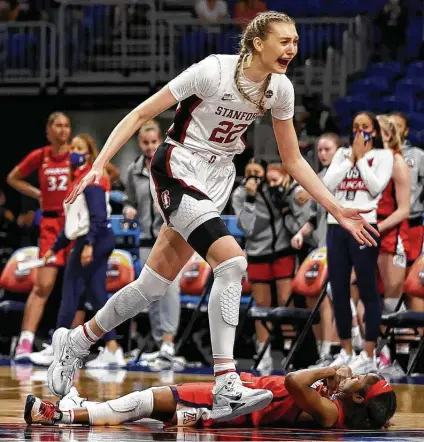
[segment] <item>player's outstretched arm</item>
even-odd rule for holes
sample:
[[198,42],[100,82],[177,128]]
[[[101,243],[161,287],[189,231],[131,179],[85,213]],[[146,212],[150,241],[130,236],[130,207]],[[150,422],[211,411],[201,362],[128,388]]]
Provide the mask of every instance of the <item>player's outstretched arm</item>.
[[286,120],[279,120],[273,117],[273,125],[280,155],[284,166],[288,173],[319,203],[329,212],[335,217],[339,224],[349,231],[360,244],[365,244],[368,246],[377,246],[376,242],[369,232],[372,232],[375,236],[379,236],[377,230],[364,220],[360,213],[368,213],[370,210],[348,209],[342,208],[335,198],[324,185],[307,162],[300,153],[298,142],[292,119]]
[[168,84],[166,86],[135,108],[121,120],[111,133],[100,153],[93,164],[91,171],[85,177],[74,189],[70,195],[65,201],[67,203],[72,203],[83,191],[88,185],[93,183],[98,184],[103,174],[103,170],[108,162],[146,121],[152,119],[177,103],[177,101],[170,91]]

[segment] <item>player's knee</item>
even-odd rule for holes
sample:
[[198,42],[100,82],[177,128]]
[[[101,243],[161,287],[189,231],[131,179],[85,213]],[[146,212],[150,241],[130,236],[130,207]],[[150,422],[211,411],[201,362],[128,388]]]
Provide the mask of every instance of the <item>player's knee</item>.
[[36,297],[38,298],[47,299],[49,296],[53,288],[52,284],[45,282],[42,281],[35,284],[32,290],[31,294]]
[[220,277],[235,281],[241,281],[244,276],[247,269],[247,259],[243,256],[237,256],[224,261],[214,269],[214,277],[216,278]]
[[134,281],[119,291],[114,297],[114,308],[117,314],[123,317],[131,317],[141,312],[146,306],[152,302],[160,299],[165,295],[170,283],[170,282],[158,274],[145,264],[142,270],[139,277]]

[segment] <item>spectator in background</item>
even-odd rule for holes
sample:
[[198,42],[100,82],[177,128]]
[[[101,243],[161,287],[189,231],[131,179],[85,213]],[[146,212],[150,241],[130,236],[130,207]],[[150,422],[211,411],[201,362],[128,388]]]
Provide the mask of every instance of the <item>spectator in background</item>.
[[[354,372],[360,374],[377,371],[375,351],[376,342],[379,336],[382,310],[380,297],[377,285],[377,263],[379,247],[369,247],[352,242],[344,233],[333,216],[328,214],[327,251],[329,281],[331,285],[336,323],[342,349],[331,365],[349,365]],[[392,174],[393,166],[393,155],[388,149],[384,149],[380,126],[375,115],[368,112],[361,112],[354,117],[352,124],[351,147],[338,149],[323,179],[324,183],[343,207],[360,207],[368,212],[362,215],[370,224],[377,226],[377,203]],[[350,287],[352,269],[354,269],[360,297],[365,309],[365,323],[366,327],[364,349],[356,358],[352,344],[352,317]]]
[[265,3],[261,0],[239,0],[236,4],[234,8],[233,17],[236,22],[244,29],[248,22],[249,22],[259,13],[269,10]]
[[[154,205],[151,195],[149,185],[151,160],[156,150],[162,142],[162,137],[159,125],[154,119],[145,123],[140,129],[138,135],[138,143],[142,154],[128,166],[126,192],[129,199],[123,211],[123,215],[128,219],[133,219],[137,217],[141,228],[142,236],[140,243],[140,261],[144,264],[156,240],[163,222],[161,215]],[[175,353],[174,346],[174,339],[178,330],[180,314],[179,279],[178,276],[169,287],[166,296],[149,305],[149,315],[153,336],[156,342],[159,343],[160,351],[152,354],[144,354],[141,358],[146,360],[151,368],[156,369],[168,368],[172,365]]]
[[[248,265],[247,271],[249,280],[252,284],[252,291],[256,305],[269,307],[274,303],[271,296],[271,284],[275,282],[277,289],[278,305],[284,305],[291,293],[291,280],[295,271],[296,259],[295,251],[290,246],[290,234],[285,225],[282,210],[284,204],[288,209],[287,199],[294,180],[282,170],[270,170],[268,174],[266,162],[252,158],[245,168],[245,179],[232,195],[231,202],[238,221],[239,227],[244,231],[246,238],[246,250]],[[268,332],[258,320],[255,324],[256,330],[257,350],[259,354],[268,337]],[[270,345],[257,369],[262,373],[270,373],[273,368],[273,363]],[[278,190],[278,196],[273,195],[272,189]]]
[[[301,249],[306,239],[313,248],[326,247],[327,223],[327,213],[325,209],[314,200],[311,197],[304,189],[299,186],[295,191],[294,199],[298,205],[303,206],[310,201],[311,206],[309,219],[293,237],[291,241],[292,248]],[[319,326],[314,326],[314,331],[317,343],[320,360],[317,362],[317,366],[324,366],[328,365],[332,362],[331,351],[331,346],[334,341],[337,334],[335,329],[333,309],[329,298],[327,296],[320,308],[321,321]],[[318,174],[321,179],[323,179],[328,169],[337,150],[341,145],[341,141],[337,134],[331,133],[326,133],[319,137],[316,144],[317,155],[322,169]],[[307,297],[305,299],[308,308],[312,309],[317,301],[313,298]]]
[[[63,208],[63,202],[67,189],[69,177],[69,140],[71,132],[71,125],[69,117],[61,112],[54,112],[48,117],[46,132],[50,145],[35,150],[28,154],[9,174],[7,180],[8,184],[19,192],[39,201],[42,211],[42,215],[40,223],[39,255],[41,259],[52,246],[57,236],[63,228],[65,220]],[[15,360],[22,360],[27,359],[32,350],[35,334],[44,311],[47,300],[53,289],[59,269],[66,264],[67,251],[62,251],[56,255],[56,261],[48,263],[37,270],[35,284],[26,302],[22,326],[22,330],[16,350]],[[38,173],[39,189],[25,179],[34,172]]]
[[223,0],[198,0],[195,6],[196,15],[200,20],[206,24],[219,24],[220,20],[224,19],[228,17],[228,10],[227,3]]
[[[115,236],[112,230],[109,219],[108,194],[110,190],[110,183],[106,171],[99,183],[88,186],[74,204],[65,206],[66,219],[64,228],[57,237],[53,245],[45,254],[46,259],[50,258],[69,245],[74,240],[72,250],[67,259],[62,289],[62,298],[55,329],[62,327],[71,328],[82,296],[86,293],[95,313],[107,302],[108,298],[106,283],[108,260],[115,246]],[[98,154],[98,148],[93,138],[86,134],[80,134],[72,139],[71,143],[69,185],[67,193],[69,194],[91,169],[93,163]],[[126,363],[122,349],[117,343],[115,329],[104,335],[106,346],[96,358],[86,363],[86,368],[101,368],[124,367]],[[38,365],[49,366],[53,361],[53,346],[47,346],[43,351],[29,355],[30,360]]]
[[10,0],[0,0],[0,22],[5,22],[9,21],[9,15],[12,8],[11,9],[11,5]]
[[334,117],[332,115],[331,108],[323,103],[322,98],[322,94],[317,93],[310,95],[305,95],[302,100],[302,103],[305,109],[306,115],[304,123],[304,129],[309,137],[316,137],[329,132],[339,134],[339,129]]
[[382,61],[386,61],[391,60],[396,61],[400,61],[404,59],[404,49],[406,41],[406,33],[408,22],[408,12],[404,3],[400,0],[388,0],[376,18],[376,23],[381,31],[381,45],[380,50]]

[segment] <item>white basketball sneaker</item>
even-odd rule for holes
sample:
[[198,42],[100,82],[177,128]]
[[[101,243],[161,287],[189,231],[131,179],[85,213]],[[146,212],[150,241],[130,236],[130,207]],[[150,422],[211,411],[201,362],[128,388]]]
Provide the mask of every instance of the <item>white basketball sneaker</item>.
[[213,406],[211,414],[211,418],[218,421],[227,421],[263,408],[267,406],[273,399],[273,395],[271,391],[263,389],[252,389],[244,387],[237,373],[231,372],[218,377],[212,391],[213,395]]
[[43,345],[44,349],[38,352],[34,352],[29,355],[29,359],[34,365],[39,366],[47,367],[50,366],[53,361],[54,358],[53,353],[53,349],[52,345],[44,344]]
[[122,348],[120,346],[114,353],[108,350],[108,347],[104,348],[100,347],[100,351],[97,357],[90,361],[85,364],[85,368],[91,369],[94,368],[121,368],[126,366],[126,362],[124,356]]
[[84,404],[87,400],[87,398],[83,398],[79,396],[78,390],[73,386],[72,386],[69,393],[65,396],[59,401],[58,400],[57,405],[59,409],[64,411],[69,410],[85,408]]
[[53,361],[48,370],[47,377],[48,385],[51,391],[57,396],[63,397],[69,393],[72,386],[72,383],[76,370],[82,367],[83,363],[82,359],[89,354],[89,350],[83,350],[73,342],[71,334],[77,329],[69,330],[65,328],[58,328],[53,335],[52,344],[54,357]]

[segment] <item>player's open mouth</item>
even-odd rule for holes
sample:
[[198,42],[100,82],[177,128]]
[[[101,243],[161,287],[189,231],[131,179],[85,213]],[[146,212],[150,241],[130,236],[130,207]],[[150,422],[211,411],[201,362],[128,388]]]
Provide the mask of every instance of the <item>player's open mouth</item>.
[[281,57],[277,59],[277,63],[282,67],[287,67],[291,60],[292,59],[285,59]]

